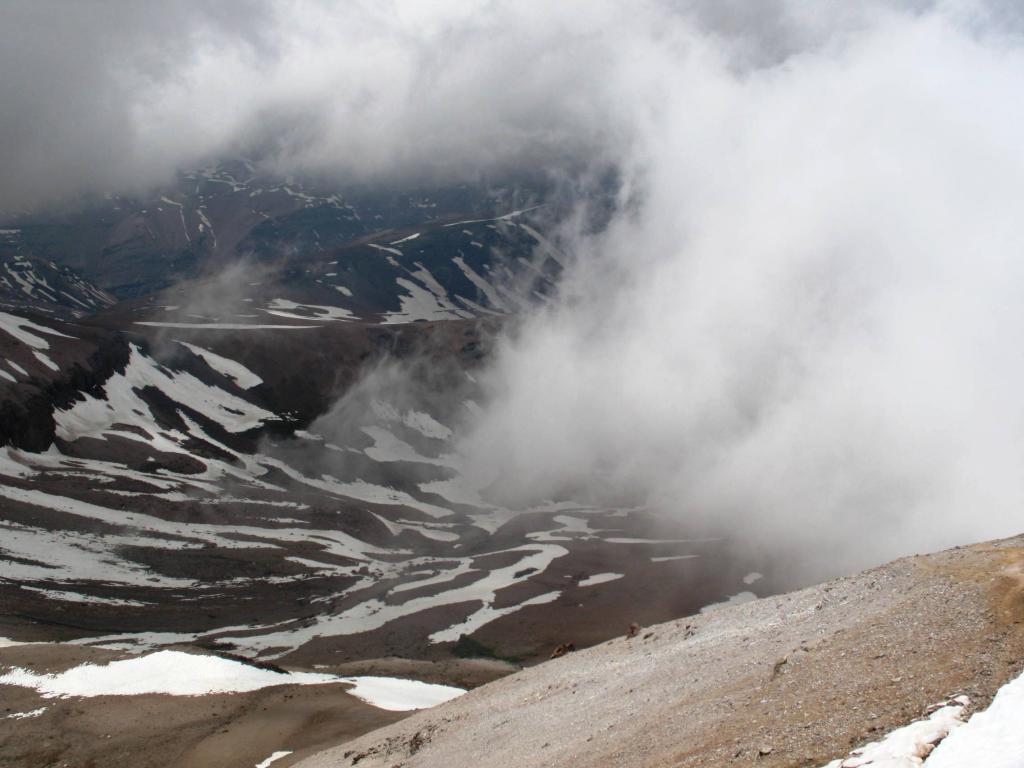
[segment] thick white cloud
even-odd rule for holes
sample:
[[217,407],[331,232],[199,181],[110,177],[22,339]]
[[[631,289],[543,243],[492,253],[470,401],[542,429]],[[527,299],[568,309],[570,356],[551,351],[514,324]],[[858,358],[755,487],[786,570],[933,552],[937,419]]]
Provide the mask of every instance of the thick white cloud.
[[620,165],[636,191],[636,202],[599,236],[574,239],[580,262],[567,279],[562,300],[507,339],[486,381],[490,397],[482,419],[464,436],[463,453],[499,497],[518,502],[570,490],[604,500],[644,501],[767,548],[793,546],[848,567],[906,552],[1020,532],[1024,485],[1024,357],[1017,338],[1024,323],[1024,261],[1020,257],[1020,190],[1024,188],[1024,105],[1015,96],[1024,82],[1024,48],[957,9],[921,14],[879,9],[820,45],[770,66],[738,70],[720,46],[711,43],[653,49],[633,61],[635,89],[622,89],[622,108],[634,118],[631,149]]
[[468,0],[441,2],[263,2],[162,4],[111,0],[89,5],[31,1],[6,4],[0,11],[0,165],[6,170],[0,185],[0,208],[18,208],[77,193],[114,191],[164,181],[173,171],[228,152],[257,152],[283,172],[307,171],[363,180],[397,175],[432,174],[461,179],[496,170],[577,163],[615,144],[620,123],[615,85],[620,62],[654,33],[655,20],[667,12],[653,3],[633,11],[612,2],[517,3]]
[[205,156],[257,147],[279,168],[370,179],[406,174],[442,174],[457,179],[497,169],[616,167],[623,182],[620,211],[598,235],[564,231],[561,240],[577,256],[557,302],[506,338],[487,376],[483,417],[461,435],[465,458],[501,498],[517,500],[569,490],[605,500],[639,498],[702,524],[716,524],[771,547],[791,542],[855,564],[901,552],[1016,531],[1024,498],[1024,364],[1017,337],[1024,324],[1024,261],[1019,257],[1021,191],[1024,187],[1022,13],[1014,2],[887,2],[594,1],[294,2],[282,3],[89,4],[9,3],[0,11],[0,206],[24,206],[50,196],[147,184]]

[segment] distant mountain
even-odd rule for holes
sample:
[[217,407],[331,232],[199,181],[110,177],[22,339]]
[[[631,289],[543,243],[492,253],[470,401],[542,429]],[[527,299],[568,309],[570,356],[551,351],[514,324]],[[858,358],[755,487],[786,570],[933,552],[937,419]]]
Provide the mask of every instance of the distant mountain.
[[248,161],[229,161],[180,175],[174,183],[141,197],[116,196],[71,210],[41,212],[1,225],[16,233],[23,255],[69,266],[120,300],[148,296],[189,280],[204,279],[241,259],[264,266],[271,280],[287,283],[295,294],[286,300],[345,308],[355,316],[399,321],[467,317],[513,309],[549,291],[560,270],[556,251],[539,233],[534,217],[544,209],[544,189],[538,184],[511,183],[495,187],[459,185],[405,189],[357,186],[340,188],[294,178],[269,178]]
[[[728,557],[726,543],[640,509],[608,509],[570,498],[547,499],[528,509],[506,508],[488,497],[488,479],[471,477],[457,447],[458,428],[474,419],[482,394],[476,376],[504,319],[544,300],[558,285],[565,259],[551,236],[554,205],[542,192],[472,188],[330,191],[292,180],[266,180],[244,163],[203,169],[146,199],[115,198],[74,212],[40,213],[4,224],[0,269],[12,298],[0,310],[0,623],[19,635],[143,649],[178,642],[290,663],[400,655],[424,660],[476,655],[536,660],[564,641],[565,615],[574,617],[573,642],[581,646],[603,640],[629,622],[668,619],[747,590],[743,578],[768,567]],[[649,585],[667,580],[686,587],[652,593]],[[769,574],[756,589],[779,589]]]
[[23,239],[21,230],[17,228],[0,228],[0,306],[11,308],[30,308],[38,311],[66,317],[81,317],[98,311],[115,303],[114,297],[94,285],[73,270],[49,260],[32,256]]

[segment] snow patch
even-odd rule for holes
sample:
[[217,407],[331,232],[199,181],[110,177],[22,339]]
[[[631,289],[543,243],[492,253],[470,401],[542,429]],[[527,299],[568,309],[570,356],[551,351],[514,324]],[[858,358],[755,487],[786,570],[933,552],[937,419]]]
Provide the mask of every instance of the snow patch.
[[209,367],[228,378],[233,380],[241,389],[250,389],[262,383],[262,379],[244,366],[237,362],[221,356],[201,347],[180,340],[176,342],[188,349],[194,354],[203,359]]
[[[292,319],[311,320],[345,320],[356,319],[352,312],[342,307],[323,305],[311,305],[298,303],[287,299],[278,298],[272,300],[264,311],[270,314]],[[288,310],[301,310],[312,313],[312,316],[292,313]]]
[[58,331],[32,322],[26,319],[4,312],[0,312],[0,330],[4,331],[18,340],[36,350],[44,350],[49,348],[49,342],[31,331],[64,338],[74,338]]
[[427,437],[444,440],[450,438],[453,434],[451,429],[437,421],[427,413],[410,410],[405,415],[402,420],[403,424],[410,428],[415,430]]
[[132,324],[153,327],[184,329],[235,330],[288,330],[317,328],[321,325],[283,325],[236,323],[222,323],[216,322],[202,323],[167,322],[147,321],[137,321]]
[[341,682],[340,678],[331,675],[315,673],[281,673],[214,656],[191,654],[178,651],[159,651],[151,654],[101,665],[86,663],[60,673],[41,674],[22,668],[15,668],[0,677],[0,684],[34,688],[45,698],[119,695],[164,694],[182,696],[246,692],[273,686],[293,684],[319,684]]
[[5,719],[25,719],[37,717],[41,715],[46,711],[47,707],[42,707],[26,712],[17,712],[7,715]]
[[596,585],[616,580],[624,577],[624,574],[612,573],[603,573],[599,574],[595,574],[579,581],[577,586],[584,587]]
[[276,751],[267,758],[256,765],[255,768],[268,768],[273,763],[282,758],[292,754],[292,751]]
[[[87,395],[67,410],[55,412],[56,431],[61,440],[72,441],[83,436],[101,437],[115,423],[131,423],[147,431],[157,421],[144,401],[136,391],[151,386],[160,390],[172,401],[185,405],[221,426],[230,433],[244,432],[276,419],[276,415],[248,401],[205,383],[185,372],[170,372],[144,355],[135,345],[131,345],[130,357],[123,373],[113,375],[104,383],[105,399]],[[171,444],[163,447],[155,436],[152,444],[156,450],[181,450],[178,446]]]
[[[849,757],[828,763],[824,768],[858,768],[865,766],[896,768],[911,768],[922,765],[922,758],[928,756],[938,742],[942,741],[952,730],[962,725],[963,715],[970,700],[965,696],[959,696],[936,709],[928,718],[913,722],[886,735],[881,741],[873,742],[852,751]],[[947,763],[962,768],[970,766],[992,768],[990,763],[969,760],[965,762]],[[1007,766],[1021,766],[1019,762],[1001,764]],[[931,766],[933,762],[929,759],[924,765]]]
[[59,366],[46,354],[37,350],[33,350],[32,354],[34,355],[39,362],[52,370],[56,371],[60,370]]
[[400,308],[398,312],[386,313],[382,324],[397,324],[413,322],[420,320],[427,321],[451,319],[466,316],[462,312],[445,299],[439,297],[432,292],[404,278],[396,278],[396,283],[408,293],[398,295],[400,303]]
[[1021,768],[1024,764],[1024,673],[1000,688],[987,710],[972,715],[966,724],[952,732],[935,750],[923,764],[928,768],[964,768],[968,766],[983,766],[987,768]]
[[419,681],[385,677],[364,677],[345,678],[342,682],[350,682],[353,686],[347,692],[374,707],[391,711],[408,711],[432,707],[463,695],[467,691],[457,687],[426,683]]

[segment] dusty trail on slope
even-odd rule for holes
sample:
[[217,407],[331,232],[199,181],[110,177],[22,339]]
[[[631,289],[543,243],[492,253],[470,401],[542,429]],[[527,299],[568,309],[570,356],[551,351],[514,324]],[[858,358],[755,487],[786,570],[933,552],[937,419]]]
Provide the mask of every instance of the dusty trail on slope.
[[1024,536],[907,559],[805,590],[647,628],[633,639],[620,639],[531,668],[478,689],[453,702],[419,714],[298,763],[303,768],[334,768],[338,766],[425,768],[564,766],[711,766],[755,763],[760,766],[819,766],[922,715],[929,705],[959,692],[969,695],[975,708],[984,708],[1000,686],[1021,672],[1024,655]]

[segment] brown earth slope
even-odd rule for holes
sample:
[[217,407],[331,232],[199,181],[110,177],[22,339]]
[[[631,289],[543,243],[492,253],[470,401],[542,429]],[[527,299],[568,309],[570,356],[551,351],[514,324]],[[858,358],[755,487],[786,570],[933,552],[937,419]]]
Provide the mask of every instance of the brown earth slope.
[[303,768],[334,768],[338,766],[425,768],[564,766],[717,766],[722,765],[819,766],[922,715],[930,704],[964,692],[982,709],[1000,686],[1021,672],[1024,656],[1024,536],[1008,540],[909,558],[813,588],[647,628],[631,639],[622,638],[548,662],[479,688],[446,705],[426,711],[298,763]]

